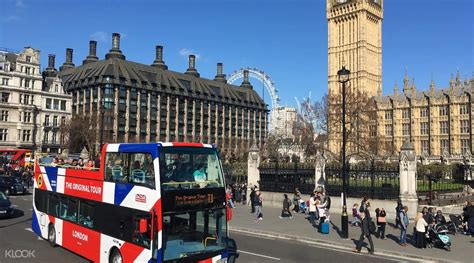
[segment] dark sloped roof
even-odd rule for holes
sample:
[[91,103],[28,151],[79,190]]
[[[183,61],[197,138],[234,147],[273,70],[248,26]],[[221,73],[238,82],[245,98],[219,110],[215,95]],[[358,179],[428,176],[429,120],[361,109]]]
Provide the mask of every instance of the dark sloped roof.
[[254,90],[216,81],[193,76],[169,70],[164,70],[159,68],[130,61],[114,58],[107,59],[85,64],[78,67],[67,69],[60,72],[60,76],[63,80],[63,84],[66,90],[80,89],[84,87],[89,86],[108,83],[157,91],[170,94],[183,95],[202,99],[213,100],[235,105],[257,108],[267,110],[266,104]]

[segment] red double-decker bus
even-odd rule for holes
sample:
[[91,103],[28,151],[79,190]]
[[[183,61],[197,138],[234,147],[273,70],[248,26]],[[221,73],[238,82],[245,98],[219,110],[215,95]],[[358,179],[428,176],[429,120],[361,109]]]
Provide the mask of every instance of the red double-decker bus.
[[227,262],[228,255],[227,206],[224,179],[221,164],[215,146],[197,143],[151,143],[147,144],[108,144],[103,147],[100,168],[93,170],[85,170],[75,167],[57,167],[35,165],[32,228],[37,235],[48,240],[51,245],[64,247],[94,262]]
[[18,166],[25,166],[25,163],[27,158],[31,158],[31,150],[27,149],[0,149],[0,166],[3,166],[3,164],[9,164],[11,168],[15,168]]

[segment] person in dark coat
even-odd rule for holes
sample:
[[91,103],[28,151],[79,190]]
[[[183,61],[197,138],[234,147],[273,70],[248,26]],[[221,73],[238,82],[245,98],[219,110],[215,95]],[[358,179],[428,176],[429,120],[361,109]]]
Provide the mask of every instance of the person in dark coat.
[[467,218],[466,220],[468,228],[466,234],[470,234],[473,238],[474,236],[474,205],[471,204],[471,202],[468,202],[466,206],[466,211],[465,215]]
[[369,225],[370,219],[365,217],[365,213],[361,213],[360,215],[362,219],[361,226],[361,233],[360,238],[355,249],[353,251],[359,254],[361,250],[364,242],[364,239],[367,238],[370,246],[369,253],[373,254],[374,252],[374,245],[371,237],[371,233],[369,229]]
[[251,212],[251,213],[255,213],[255,200],[256,192],[256,188],[255,186],[251,188],[251,192],[249,198],[250,196]]
[[283,205],[283,206],[280,218],[284,218],[286,217],[293,218],[290,210],[291,202],[291,200],[289,199],[287,194],[284,194]]
[[399,228],[401,227],[400,214],[403,209],[403,205],[401,199],[398,199],[397,201],[397,205],[395,209],[396,209],[396,219],[395,228]]

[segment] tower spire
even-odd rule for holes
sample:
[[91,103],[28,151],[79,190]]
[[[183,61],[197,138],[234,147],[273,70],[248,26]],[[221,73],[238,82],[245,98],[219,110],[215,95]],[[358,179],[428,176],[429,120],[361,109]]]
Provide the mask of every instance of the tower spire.
[[407,69],[405,69],[405,75],[403,81],[403,89],[404,93],[407,93],[410,89],[410,83],[408,75]]
[[432,76],[430,83],[430,91],[433,92],[434,92],[436,87],[435,84],[433,77]]
[[451,89],[453,89],[455,85],[454,78],[453,79],[453,74],[451,74],[450,80],[449,84]]
[[455,84],[457,88],[458,87],[462,86],[462,80],[460,74],[459,69],[457,69]]

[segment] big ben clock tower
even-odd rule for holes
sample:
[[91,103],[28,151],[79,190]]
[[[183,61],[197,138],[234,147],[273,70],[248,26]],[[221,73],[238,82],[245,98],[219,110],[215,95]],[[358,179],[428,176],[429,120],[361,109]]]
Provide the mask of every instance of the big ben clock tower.
[[[382,94],[382,31],[383,9],[383,0],[327,0],[328,38],[328,93],[330,98],[341,94],[341,85],[338,83],[337,72],[344,64],[351,72],[350,77],[350,84],[351,90],[355,90],[364,94],[370,97]],[[329,127],[333,127],[329,132],[329,148],[334,153],[339,153],[341,137],[339,131],[341,124],[335,123],[331,123],[331,118],[329,115]]]

